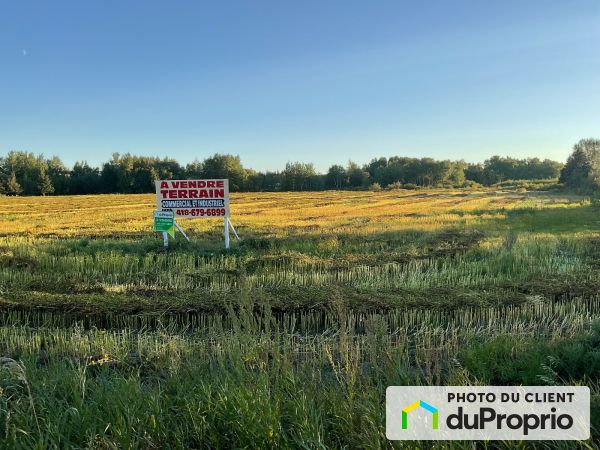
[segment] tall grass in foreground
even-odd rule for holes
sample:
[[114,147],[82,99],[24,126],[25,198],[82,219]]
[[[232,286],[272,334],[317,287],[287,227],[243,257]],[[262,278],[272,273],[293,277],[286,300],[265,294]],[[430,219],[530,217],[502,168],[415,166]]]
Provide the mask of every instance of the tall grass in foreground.
[[[600,369],[597,353],[600,342],[600,327],[591,324],[600,317],[598,302],[583,301],[574,304],[554,305],[544,304],[482,312],[465,310],[447,318],[428,312],[359,315],[339,310],[324,316],[316,313],[276,318],[266,306],[259,315],[250,313],[249,305],[223,319],[216,317],[183,329],[177,321],[113,329],[88,328],[77,325],[62,328],[51,315],[40,319],[46,326],[27,327],[23,319],[32,319],[12,313],[4,317],[0,337],[3,353],[22,359],[33,404],[25,387],[8,372],[0,369],[0,440],[8,448],[352,448],[414,448],[414,443],[391,443],[384,438],[384,398],[387,385],[550,384],[587,384],[592,388],[594,427],[598,426],[599,387],[594,371]],[[560,443],[536,443],[537,448],[583,448],[594,444]],[[435,443],[435,448],[472,448],[470,443]],[[513,444],[494,443],[490,448],[514,448]]]

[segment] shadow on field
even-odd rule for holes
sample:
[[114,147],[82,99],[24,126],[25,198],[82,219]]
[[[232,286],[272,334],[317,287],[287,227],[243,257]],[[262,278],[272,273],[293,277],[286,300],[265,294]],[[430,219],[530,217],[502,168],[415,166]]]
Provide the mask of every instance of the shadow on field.
[[564,233],[593,232],[600,231],[600,209],[597,205],[577,204],[576,205],[567,207],[545,208],[529,208],[515,209],[507,211],[505,219],[499,218],[486,225],[485,228],[502,229],[506,227],[514,231],[541,233]]

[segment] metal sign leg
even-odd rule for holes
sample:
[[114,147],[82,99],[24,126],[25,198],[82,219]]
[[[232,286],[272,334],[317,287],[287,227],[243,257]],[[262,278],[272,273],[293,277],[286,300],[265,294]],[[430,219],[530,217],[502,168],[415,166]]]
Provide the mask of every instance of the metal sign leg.
[[235,229],[235,228],[229,218],[227,220],[232,231],[233,231],[234,235],[239,242],[240,240],[240,239]]
[[225,245],[225,249],[229,249],[230,248],[229,231],[229,221],[227,217],[224,220],[224,233]]
[[186,233],[184,231],[180,226],[178,223],[179,222],[174,221],[174,223],[176,227],[188,242],[190,242],[190,240]]

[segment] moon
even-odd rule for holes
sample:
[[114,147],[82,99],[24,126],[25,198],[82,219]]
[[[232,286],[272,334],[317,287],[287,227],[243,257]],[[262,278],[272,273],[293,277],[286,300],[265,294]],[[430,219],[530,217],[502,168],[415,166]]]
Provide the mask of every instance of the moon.
[[27,51],[24,49],[22,49],[22,53],[24,57],[27,56]]

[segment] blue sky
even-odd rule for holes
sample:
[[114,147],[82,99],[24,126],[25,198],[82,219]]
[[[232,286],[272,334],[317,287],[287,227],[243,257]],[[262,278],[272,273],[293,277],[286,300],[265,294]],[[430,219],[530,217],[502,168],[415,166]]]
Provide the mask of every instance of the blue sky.
[[319,169],[350,159],[363,163],[377,156],[402,155],[482,161],[491,155],[534,156],[565,160],[573,143],[584,137],[600,137],[600,4],[599,0],[558,1],[309,1],[169,2],[106,0],[94,2],[33,1],[3,2],[0,12],[0,154],[15,149],[60,156],[68,164],[84,159],[97,165],[115,152],[167,156],[186,162],[218,152],[240,154],[244,165],[262,170],[282,168],[287,161],[314,162]]

